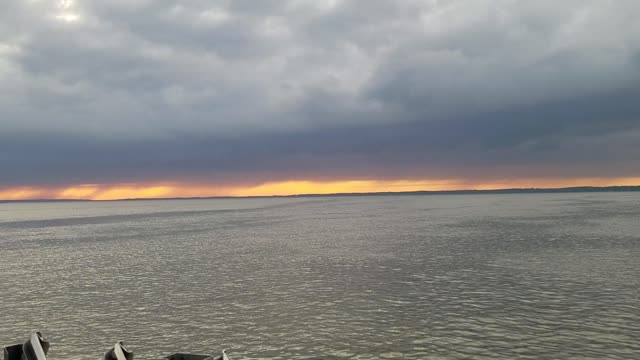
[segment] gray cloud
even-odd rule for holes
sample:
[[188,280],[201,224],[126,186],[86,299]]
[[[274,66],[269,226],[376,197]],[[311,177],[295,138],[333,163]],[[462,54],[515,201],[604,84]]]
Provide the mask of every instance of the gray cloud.
[[484,178],[550,176],[638,176],[640,133],[640,28],[636,20],[640,10],[638,1],[434,1],[333,0],[319,1],[39,1],[7,0],[0,17],[0,187],[21,184],[65,184],[146,181],[160,179],[229,182],[246,181],[257,182],[287,178]]

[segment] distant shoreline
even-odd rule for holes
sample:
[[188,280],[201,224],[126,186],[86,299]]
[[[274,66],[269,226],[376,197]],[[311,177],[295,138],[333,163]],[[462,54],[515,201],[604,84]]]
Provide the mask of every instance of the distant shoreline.
[[61,202],[84,202],[129,201],[168,200],[196,200],[219,199],[243,199],[266,198],[296,198],[341,197],[389,196],[442,195],[470,195],[493,194],[538,194],[561,193],[587,193],[610,192],[636,192],[640,191],[640,186],[611,186],[603,187],[583,186],[581,187],[545,188],[517,188],[503,189],[481,190],[452,190],[430,191],[415,191],[381,192],[345,193],[323,194],[306,194],[284,195],[260,196],[223,196],[201,197],[181,197],[159,198],[137,198],[106,200],[70,199],[40,199],[18,200],[0,200],[0,203],[38,203]]

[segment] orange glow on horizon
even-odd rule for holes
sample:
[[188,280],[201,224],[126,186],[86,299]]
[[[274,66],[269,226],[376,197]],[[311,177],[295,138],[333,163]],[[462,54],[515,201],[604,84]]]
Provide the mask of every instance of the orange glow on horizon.
[[204,197],[215,196],[278,196],[312,194],[387,192],[457,190],[473,189],[480,190],[515,188],[545,188],[587,186],[618,186],[640,185],[640,178],[588,178],[566,179],[526,179],[483,181],[476,182],[460,179],[414,180],[358,180],[336,181],[315,181],[293,180],[265,183],[252,186],[238,186],[207,184],[175,183],[131,184],[101,184],[79,185],[55,188],[39,187],[20,187],[0,189],[0,200],[58,199],[110,200],[140,198]]
[[0,189],[0,199],[5,200],[18,200],[33,199],[42,197],[46,193],[46,189],[41,189],[29,187],[17,187],[15,188]]

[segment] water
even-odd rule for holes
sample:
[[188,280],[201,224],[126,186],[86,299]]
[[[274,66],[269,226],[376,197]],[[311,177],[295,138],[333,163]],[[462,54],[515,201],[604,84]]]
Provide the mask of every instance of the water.
[[32,329],[42,329],[52,343],[51,359],[97,359],[115,341],[123,338],[139,359],[156,359],[175,351],[214,353],[225,346],[232,359],[598,359],[640,359],[640,193],[598,194],[410,196],[385,197],[20,204],[0,204],[0,345],[23,341]]

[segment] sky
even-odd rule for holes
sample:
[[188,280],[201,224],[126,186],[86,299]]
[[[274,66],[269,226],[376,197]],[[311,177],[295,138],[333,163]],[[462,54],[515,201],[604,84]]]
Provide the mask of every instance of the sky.
[[277,195],[311,193],[576,186],[581,185],[640,185],[640,21],[640,3],[636,0],[471,0],[92,0],[3,0],[0,6],[0,199],[58,198],[110,199],[144,197]]

